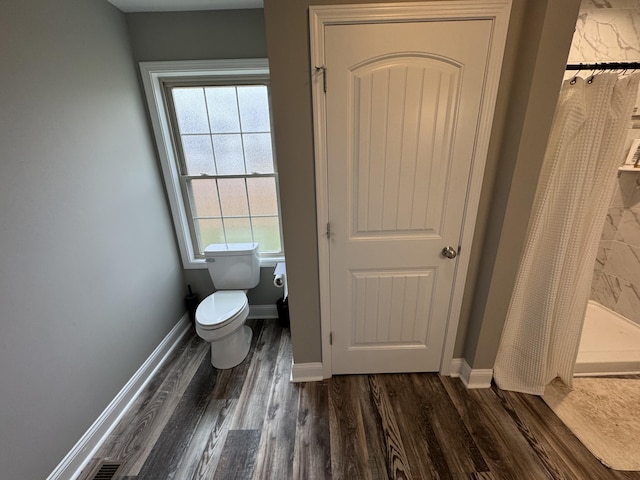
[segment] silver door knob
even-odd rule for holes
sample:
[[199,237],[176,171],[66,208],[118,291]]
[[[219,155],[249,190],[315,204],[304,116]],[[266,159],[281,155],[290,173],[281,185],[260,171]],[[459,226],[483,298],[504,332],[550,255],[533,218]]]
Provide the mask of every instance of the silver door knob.
[[457,255],[457,251],[452,246],[448,246],[442,249],[442,255],[450,259],[454,259]]

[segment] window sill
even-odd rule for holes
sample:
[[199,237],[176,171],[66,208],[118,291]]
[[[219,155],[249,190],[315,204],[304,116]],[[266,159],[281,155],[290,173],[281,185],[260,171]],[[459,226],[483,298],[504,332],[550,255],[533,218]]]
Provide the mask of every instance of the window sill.
[[[260,268],[271,268],[275,267],[277,263],[281,262],[285,262],[285,256],[279,257],[266,257],[260,259]],[[185,265],[185,269],[207,269],[206,263],[204,259],[194,259]]]

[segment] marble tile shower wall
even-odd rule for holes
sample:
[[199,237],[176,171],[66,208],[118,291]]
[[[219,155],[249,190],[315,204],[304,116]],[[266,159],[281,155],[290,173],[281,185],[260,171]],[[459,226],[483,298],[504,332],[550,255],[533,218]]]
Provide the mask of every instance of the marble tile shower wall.
[[640,324],[640,174],[633,172],[622,172],[618,178],[618,186],[608,213],[604,226],[594,270],[591,298],[599,303]]
[[[604,225],[593,277],[591,298],[599,303],[640,324],[640,173],[623,173],[619,174],[616,190]],[[640,61],[640,0],[583,0],[569,56],[568,63],[586,63],[616,61]],[[628,138],[640,138],[640,130],[630,130]]]
[[583,0],[580,11],[568,59],[569,63],[584,63],[614,61],[640,61],[640,2],[636,0]]

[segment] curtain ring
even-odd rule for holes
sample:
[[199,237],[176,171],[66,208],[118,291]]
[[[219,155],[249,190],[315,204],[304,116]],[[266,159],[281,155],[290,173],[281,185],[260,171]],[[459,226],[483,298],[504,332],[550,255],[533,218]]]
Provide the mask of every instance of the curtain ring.
[[579,72],[579,70],[576,70],[574,74],[569,83],[572,85],[575,85]]

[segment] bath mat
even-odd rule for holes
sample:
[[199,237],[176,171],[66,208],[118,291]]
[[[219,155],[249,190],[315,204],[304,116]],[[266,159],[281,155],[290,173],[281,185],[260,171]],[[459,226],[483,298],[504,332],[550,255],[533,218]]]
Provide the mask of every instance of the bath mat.
[[543,399],[562,421],[601,462],[612,469],[630,471],[640,470],[640,396],[640,379],[596,378],[574,378],[572,391],[557,379],[547,386]]

